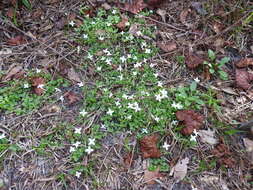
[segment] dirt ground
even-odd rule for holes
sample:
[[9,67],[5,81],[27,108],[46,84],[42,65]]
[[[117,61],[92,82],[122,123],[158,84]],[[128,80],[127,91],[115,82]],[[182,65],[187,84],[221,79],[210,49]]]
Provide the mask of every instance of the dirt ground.
[[[76,164],[69,156],[65,147],[55,145],[55,139],[60,139],[65,143],[69,137],[64,131],[70,124],[82,126],[77,119],[82,105],[79,100],[84,96],[78,85],[71,85],[79,81],[75,76],[66,74],[71,68],[78,72],[80,79],[88,85],[95,83],[94,78],[94,69],[83,65],[87,47],[83,46],[79,49],[80,44],[75,40],[76,34],[74,29],[68,25],[74,19],[77,26],[86,20],[80,12],[81,7],[91,7],[87,14],[94,15],[99,7],[119,7],[122,14],[125,14],[124,5],[115,1],[91,0],[30,0],[31,8],[27,8],[22,0],[2,0],[0,6],[0,88],[4,89],[13,80],[21,80],[16,72],[10,78],[6,77],[10,72],[12,68],[22,67],[19,72],[27,72],[31,70],[40,69],[54,79],[60,74],[72,84],[61,88],[61,92],[48,95],[47,99],[40,100],[43,104],[22,114],[10,113],[0,106],[0,132],[8,137],[8,144],[15,145],[5,149],[0,146],[0,189],[25,190],[56,190],[65,189],[82,190],[95,189],[114,190],[133,189],[160,190],[164,189],[179,190],[253,190],[253,145],[245,145],[245,138],[253,140],[253,135],[250,131],[251,123],[245,124],[252,119],[252,100],[253,96],[251,80],[253,60],[243,68],[243,72],[238,74],[236,63],[245,58],[253,58],[253,2],[245,0],[205,0],[199,1],[177,0],[164,0],[160,6],[156,0],[146,8],[153,11],[154,15],[144,17],[148,23],[157,27],[155,44],[163,42],[165,46],[157,45],[160,49],[154,59],[159,63],[158,68],[167,84],[174,87],[190,83],[189,81],[198,78],[202,81],[197,87],[204,91],[214,90],[213,98],[218,100],[222,111],[216,112],[208,106],[204,106],[201,112],[205,118],[204,125],[215,129],[219,143],[213,146],[197,141],[197,146],[187,147],[179,143],[174,139],[171,131],[160,136],[161,139],[167,139],[170,143],[169,154],[163,157],[171,168],[177,164],[180,159],[187,157],[192,159],[188,165],[187,176],[182,180],[175,180],[168,171],[152,174],[155,180],[147,178],[147,169],[150,160],[142,157],[139,141],[135,134],[123,132],[109,133],[100,141],[101,146],[89,156],[83,157],[81,163],[85,168],[81,178],[70,172]],[[223,67],[228,75],[228,80],[222,80],[205,69],[201,71],[190,64],[180,65],[175,57],[185,56],[186,60],[195,64],[199,60],[191,55],[205,56],[209,49],[213,50],[219,59],[225,56],[230,58],[230,62]],[[50,137],[53,146],[44,148],[41,140],[45,137]],[[130,145],[130,158],[125,146],[126,138]],[[97,122],[100,112],[92,114],[93,120]],[[61,94],[68,98],[67,102],[59,101]],[[5,91],[0,91],[0,105],[2,95]],[[127,13],[132,17],[134,13]],[[53,97],[55,101],[48,100]],[[240,83],[242,77],[244,81]],[[147,179],[152,183],[146,182]]]

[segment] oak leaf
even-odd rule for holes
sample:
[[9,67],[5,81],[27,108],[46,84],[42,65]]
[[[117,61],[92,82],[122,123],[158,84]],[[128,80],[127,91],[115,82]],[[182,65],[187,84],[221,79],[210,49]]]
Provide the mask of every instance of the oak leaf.
[[185,62],[188,68],[193,69],[194,69],[200,65],[203,64],[203,63],[205,60],[199,56],[195,54],[191,53],[189,53],[186,57]]
[[178,162],[171,170],[170,174],[171,176],[173,175],[176,180],[177,178],[177,182],[178,181],[182,180],[186,175],[187,173],[188,164],[189,162],[189,158],[187,157],[183,159]]
[[145,158],[158,158],[162,155],[161,154],[158,148],[157,147],[158,135],[155,134],[153,135],[143,137],[140,141],[140,149],[142,153],[144,159]]
[[169,42],[165,43],[161,42],[159,42],[158,41],[157,46],[165,52],[170,52],[176,49],[177,49],[177,44],[174,42]]
[[182,121],[185,127],[181,130],[181,133],[184,135],[191,135],[193,133],[194,129],[200,129],[203,123],[204,117],[200,114],[196,112],[193,110],[181,110],[176,112],[176,116],[179,121]]
[[241,68],[246,67],[252,65],[253,65],[253,58],[245,58],[243,59],[242,59],[235,63],[237,67]]
[[75,93],[71,91],[67,92],[64,94],[64,97],[66,97],[68,101],[69,105],[73,104],[79,101],[80,99],[80,97]]
[[251,86],[250,82],[253,80],[253,74],[243,69],[236,69],[236,83],[237,87],[241,88],[245,90],[248,90]]
[[7,81],[15,78],[16,79],[21,77],[18,77],[24,74],[24,71],[21,69],[24,69],[20,66],[15,66],[11,68],[6,75],[6,76],[3,77],[3,81]]
[[45,79],[41,77],[33,77],[31,80],[32,85],[34,93],[37,95],[41,96],[44,92],[44,88],[43,87],[45,84]]
[[115,26],[118,28],[123,31],[125,29],[126,25],[126,24],[128,21],[129,20],[125,17],[122,17],[122,20]]

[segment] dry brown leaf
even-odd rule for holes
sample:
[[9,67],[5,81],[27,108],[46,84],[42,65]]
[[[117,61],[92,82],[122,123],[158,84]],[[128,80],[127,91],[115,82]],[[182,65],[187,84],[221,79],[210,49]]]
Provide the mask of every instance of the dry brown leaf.
[[155,180],[163,176],[159,171],[159,169],[158,167],[155,171],[151,171],[147,170],[144,171],[144,183],[149,184],[154,184],[156,183]]
[[16,77],[21,74],[17,74],[21,72],[22,73],[23,73],[22,70],[23,68],[20,66],[15,66],[13,67],[8,71],[6,76],[4,78],[3,76],[3,81],[7,81],[13,79],[14,78],[18,78]]
[[241,68],[246,67],[252,65],[253,65],[253,58],[246,58],[242,59],[239,61],[235,63],[237,67]]
[[218,22],[214,22],[212,26],[213,29],[215,33],[219,33],[224,29],[224,25],[223,24]]
[[198,133],[199,137],[200,135],[200,139],[203,143],[207,143],[211,145],[214,145],[218,143],[218,140],[215,138],[214,137],[215,131],[213,131],[209,129],[207,130],[199,130]]
[[203,64],[203,63],[205,60],[199,56],[195,54],[191,53],[189,53],[186,57],[186,58],[185,62],[188,68],[193,69],[194,69],[200,65]]
[[143,9],[147,7],[147,3],[146,5],[143,0],[136,0],[131,3],[126,3],[124,4],[124,8],[125,10],[130,12],[134,14],[136,14],[143,10]]
[[68,71],[68,77],[70,80],[75,82],[80,83],[82,82],[78,74],[74,69],[75,68],[70,68]]
[[14,17],[15,13],[15,11],[13,7],[9,7],[11,8],[8,8],[8,10],[6,14],[8,17],[12,19]]
[[8,45],[17,46],[17,45],[21,45],[26,43],[25,38],[23,36],[19,35],[20,36],[17,36],[13,38],[7,40]]
[[125,29],[126,25],[127,21],[128,23],[128,18],[124,17],[122,17],[122,20],[115,26],[117,27],[121,30],[123,31]]
[[162,155],[161,154],[158,148],[157,147],[158,135],[154,134],[155,135],[147,136],[143,137],[140,141],[140,149],[142,153],[144,159],[145,158],[158,158]]
[[158,41],[157,46],[163,50],[165,52],[170,52],[176,49],[177,49],[177,44],[174,42],[169,42],[165,43],[161,42],[159,42]]
[[194,129],[200,129],[202,127],[204,118],[201,114],[198,113],[193,110],[181,110],[176,112],[176,116],[179,121],[182,121],[185,127],[181,130],[181,133],[184,135],[191,135],[193,133]]
[[177,178],[177,181],[183,180],[187,173],[187,170],[188,166],[187,166],[189,162],[189,158],[187,157],[183,159],[178,162],[171,170],[170,174],[171,176],[173,175],[176,180]]
[[237,87],[241,88],[245,90],[248,90],[251,86],[250,82],[253,80],[253,74],[243,69],[236,69],[236,83]]
[[69,105],[70,105],[75,103],[79,101],[80,99],[80,97],[75,93],[71,91],[67,92],[64,94],[64,98],[65,96],[69,102],[68,101]]
[[190,10],[188,9],[184,9],[180,14],[180,19],[181,23],[184,23],[182,24],[186,23],[186,20]]
[[106,10],[110,10],[112,8],[108,3],[104,3],[100,6],[102,7]]
[[45,79],[41,77],[33,77],[31,80],[32,85],[34,93],[37,95],[41,96],[44,92],[44,88],[43,88],[45,84]]

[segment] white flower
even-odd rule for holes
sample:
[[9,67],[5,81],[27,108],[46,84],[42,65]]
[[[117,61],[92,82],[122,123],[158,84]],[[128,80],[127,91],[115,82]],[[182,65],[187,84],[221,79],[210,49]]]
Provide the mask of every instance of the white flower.
[[160,120],[160,118],[156,116],[155,115],[154,120],[157,122],[161,121]]
[[122,70],[122,66],[120,64],[119,67],[116,69],[121,72]]
[[88,59],[93,60],[93,54],[92,56],[89,52],[87,56]]
[[60,92],[62,91],[58,88],[55,88],[56,92]]
[[75,147],[70,146],[72,147],[70,147],[70,152],[74,152],[75,151]]
[[145,59],[144,57],[143,62],[146,63],[147,61],[146,57]]
[[125,56],[121,56],[123,57],[120,57],[120,59],[122,63],[126,62],[127,58],[126,60]]
[[112,25],[113,24],[109,22],[105,24],[108,26],[108,27]]
[[158,87],[162,87],[163,83],[160,81],[158,81],[158,85],[157,83]]
[[107,60],[106,58],[106,62],[105,60],[106,64],[111,65],[112,64],[111,61],[112,61],[109,57]]
[[133,74],[135,76],[138,74],[137,71],[134,71]]
[[141,67],[142,62],[141,64],[141,62],[137,62],[134,66],[134,68],[138,68]]
[[102,51],[107,54],[109,57],[111,55],[110,51],[107,50],[109,49],[106,49]]
[[82,173],[77,171],[75,174],[76,177],[79,178],[80,178],[81,174]]
[[109,109],[107,112],[107,114],[113,116],[111,115],[115,112],[113,110]]
[[88,155],[89,154],[95,150],[93,149],[92,149],[89,145],[87,149],[85,149],[85,151]]
[[127,57],[128,59],[132,58],[131,54],[128,54]]
[[88,111],[87,113],[85,110],[84,108],[80,113],[80,114],[83,118],[86,114],[87,116]]
[[91,24],[96,24],[96,22],[92,21]]
[[0,136],[0,139],[6,138],[5,134],[3,132]]
[[97,71],[101,71],[102,69],[101,65],[100,67],[99,65],[97,68]]
[[146,42],[142,42],[141,45],[142,48],[147,46]]
[[151,69],[152,68],[156,66],[156,64],[152,63],[150,65]]
[[77,147],[76,148],[82,143],[78,141],[74,143],[73,146]]
[[151,52],[151,50],[150,49],[146,49],[145,52],[145,53],[150,54]]
[[160,92],[162,96],[162,98],[167,98],[168,97],[167,92],[165,89],[161,89],[163,90],[160,90]]
[[156,73],[153,75],[157,78],[159,75],[160,74]]
[[112,14],[116,14],[118,12],[115,10],[116,9],[112,10]]
[[136,60],[138,59],[137,56],[134,56],[133,59]]
[[193,134],[191,134],[190,139],[190,141],[195,141],[196,143],[196,139],[199,133],[195,130],[197,129],[194,129]]
[[200,79],[198,77],[193,80],[197,83],[201,82],[200,81]]
[[120,102],[118,101],[116,101],[115,104],[116,106],[120,106]]
[[75,129],[74,133],[77,134],[81,134],[82,128],[75,128]]
[[130,26],[130,24],[131,23],[127,22],[126,21],[125,26]]
[[167,144],[167,142],[165,141],[162,147],[166,150],[168,150],[171,145]]
[[132,119],[132,115],[128,115],[126,118],[126,119],[131,120]]
[[101,124],[101,129],[106,130],[107,127],[103,124]]
[[62,102],[64,102],[64,96],[60,96],[59,100]]
[[128,108],[131,109],[135,110],[135,112],[142,110],[141,109],[138,104],[139,103],[136,102],[132,103],[128,103]]
[[124,35],[126,33],[123,31],[119,34]]
[[39,88],[44,89],[45,84],[44,86],[44,84],[40,84],[36,87]]
[[141,31],[137,31],[136,34],[137,36],[141,36],[142,34],[142,32]]
[[88,141],[89,141],[88,144],[90,146],[95,145],[95,139],[93,138],[89,138]]
[[145,128],[143,128],[142,131],[142,133],[148,133],[148,130]]
[[75,24],[75,22],[73,20],[69,22],[69,25],[73,27]]
[[129,96],[125,94],[124,95],[123,93],[122,98],[127,99],[129,98]]
[[123,80],[123,75],[120,75],[119,78],[121,80]]
[[36,73],[40,73],[42,71],[40,69],[36,68]]
[[29,84],[27,83],[25,83],[24,86],[24,88],[29,88]]
[[156,94],[155,97],[156,100],[160,102],[163,98],[160,94]]
[[182,109],[183,107],[184,106],[180,103],[177,103],[173,102],[171,106],[176,109]]
[[81,82],[77,84],[79,87],[83,87],[84,86],[83,82]]
[[102,41],[104,40],[104,37],[103,36],[99,36],[99,38],[98,39]]
[[87,34],[83,34],[83,39],[88,39],[88,35]]
[[113,95],[110,91],[109,97],[111,98]]
[[177,125],[178,123],[178,121],[177,120],[173,120],[171,123],[171,125]]

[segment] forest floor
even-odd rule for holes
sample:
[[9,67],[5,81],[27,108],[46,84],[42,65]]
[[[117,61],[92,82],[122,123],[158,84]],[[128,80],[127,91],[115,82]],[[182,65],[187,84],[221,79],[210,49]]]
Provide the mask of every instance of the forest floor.
[[252,89],[253,73],[253,3],[249,0],[206,0],[198,1],[180,0],[174,1],[148,0],[134,0],[130,2],[97,0],[5,0],[0,2],[0,166],[0,190],[41,190],[78,190],[96,189],[101,190],[135,190],[139,189],[154,190],[253,190],[253,133],[250,129],[253,124],[253,93]]

